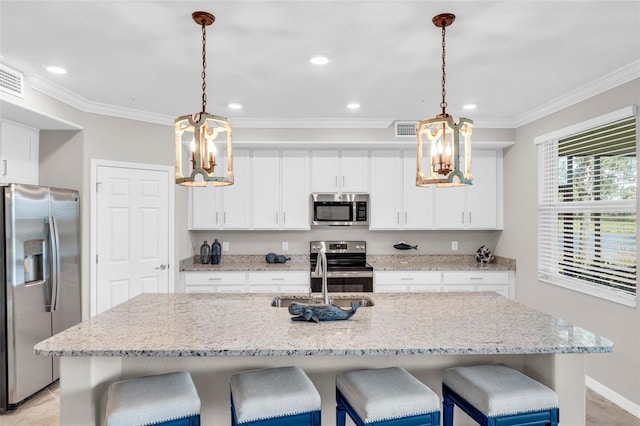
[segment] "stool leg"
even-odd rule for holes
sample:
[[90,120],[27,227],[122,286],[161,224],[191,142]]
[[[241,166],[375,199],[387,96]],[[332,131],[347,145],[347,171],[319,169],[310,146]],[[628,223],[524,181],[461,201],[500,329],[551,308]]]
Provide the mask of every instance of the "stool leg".
[[453,426],[454,404],[452,400],[447,393],[443,391],[443,426]]
[[336,426],[345,426],[346,422],[346,411],[344,406],[339,398],[337,399],[336,408]]

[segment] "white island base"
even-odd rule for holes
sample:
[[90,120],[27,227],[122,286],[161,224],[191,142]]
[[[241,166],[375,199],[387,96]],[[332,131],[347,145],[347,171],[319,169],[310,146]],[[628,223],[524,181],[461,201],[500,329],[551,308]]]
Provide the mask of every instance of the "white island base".
[[[338,372],[354,369],[396,366],[403,367],[441,396],[442,371],[448,367],[500,362],[522,371],[558,392],[560,403],[560,419],[562,425],[576,426],[585,424],[585,354],[511,354],[509,355],[380,355],[358,356],[354,355],[276,356],[197,357],[102,356],[84,357],[61,356],[61,377],[60,386],[61,408],[61,426],[101,425],[103,421],[108,385],[114,381],[146,375],[182,370],[190,370],[202,402],[202,426],[230,426],[229,380],[232,374],[248,369],[294,365],[304,368],[322,396],[322,424],[328,426],[335,425],[335,377]],[[470,419],[456,408],[455,425],[475,425]],[[347,425],[353,425],[348,418]]]

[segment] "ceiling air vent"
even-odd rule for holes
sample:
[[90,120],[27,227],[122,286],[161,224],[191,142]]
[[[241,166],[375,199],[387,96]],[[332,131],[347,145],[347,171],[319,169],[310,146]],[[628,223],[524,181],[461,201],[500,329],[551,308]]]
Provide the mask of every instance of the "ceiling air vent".
[[7,93],[20,97],[20,98],[24,98],[24,81],[23,74],[19,72],[0,64],[0,90]]
[[417,123],[415,122],[395,122],[395,137],[416,137],[416,131],[415,127]]

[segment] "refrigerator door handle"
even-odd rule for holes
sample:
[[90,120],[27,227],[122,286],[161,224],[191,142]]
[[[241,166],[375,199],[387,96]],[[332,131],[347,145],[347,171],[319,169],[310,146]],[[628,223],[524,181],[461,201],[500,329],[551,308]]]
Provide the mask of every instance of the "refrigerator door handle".
[[60,267],[59,244],[59,237],[57,224],[55,216],[49,216],[49,224],[51,252],[52,257],[51,262],[52,267],[51,272],[52,289],[51,302],[51,311],[53,312],[57,310],[59,299],[59,277]]

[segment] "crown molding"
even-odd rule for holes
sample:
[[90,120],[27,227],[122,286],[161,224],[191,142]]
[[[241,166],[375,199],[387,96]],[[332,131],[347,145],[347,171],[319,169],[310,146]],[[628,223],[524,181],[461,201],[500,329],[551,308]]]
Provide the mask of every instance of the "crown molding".
[[[556,98],[542,105],[512,119],[500,120],[474,120],[474,127],[479,128],[517,128],[549,115],[630,81],[640,77],[640,59],[627,65],[577,89]],[[59,101],[85,112],[170,126],[174,124],[175,117],[130,108],[122,107],[91,101],[36,74],[27,76],[27,80],[31,87]],[[386,118],[353,119],[345,118],[294,118],[290,119],[270,118],[255,119],[251,118],[233,118],[232,122],[235,128],[333,128],[354,129],[358,128],[377,129],[388,128],[398,119]]]
[[84,112],[140,121],[173,126],[175,118],[163,114],[159,114],[130,108],[122,107],[91,101],[36,74],[27,76],[27,80],[32,88],[57,100]]
[[517,128],[549,115],[576,104],[587,99],[640,77],[640,59],[578,88],[572,91],[554,99],[526,113],[516,117],[513,121],[513,127]]

